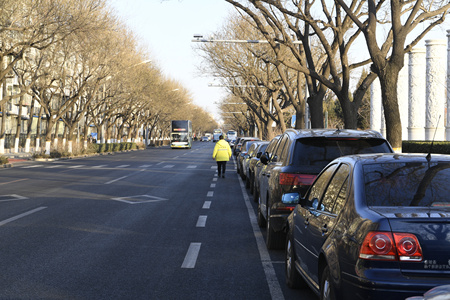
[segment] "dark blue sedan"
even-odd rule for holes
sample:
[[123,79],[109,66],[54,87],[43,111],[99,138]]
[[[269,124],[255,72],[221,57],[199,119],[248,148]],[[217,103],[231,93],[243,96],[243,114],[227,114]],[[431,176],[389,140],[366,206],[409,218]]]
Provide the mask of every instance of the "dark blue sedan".
[[299,199],[299,195],[291,193],[283,196],[284,203],[298,203],[288,219],[286,249],[286,280],[289,287],[296,288],[310,286],[323,299],[404,299],[409,296],[420,295],[433,287],[450,283],[450,156],[445,155],[405,154],[365,154],[338,158],[330,163],[320,174],[303,198]]

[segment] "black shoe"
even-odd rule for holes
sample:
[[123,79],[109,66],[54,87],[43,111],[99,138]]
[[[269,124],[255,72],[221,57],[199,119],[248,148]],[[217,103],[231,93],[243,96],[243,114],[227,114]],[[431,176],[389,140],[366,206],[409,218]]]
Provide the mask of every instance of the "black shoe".
[[221,177],[221,175],[222,174],[218,173],[218,177]]
[[225,175],[222,175],[222,178],[225,178]]

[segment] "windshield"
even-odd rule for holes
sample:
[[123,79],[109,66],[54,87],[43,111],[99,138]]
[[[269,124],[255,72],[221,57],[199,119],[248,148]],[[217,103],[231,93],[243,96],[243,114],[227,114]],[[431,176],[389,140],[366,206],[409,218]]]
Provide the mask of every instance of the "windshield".
[[382,139],[338,139],[316,138],[301,138],[296,141],[295,149],[294,153],[293,164],[297,166],[316,166],[322,169],[330,162],[336,158],[346,155],[368,153],[388,153],[392,152],[386,141]]
[[172,133],[171,136],[171,141],[174,142],[187,142],[188,140],[188,134],[186,133]]
[[368,206],[420,206],[424,207],[437,206],[448,206],[450,203],[450,185],[448,184],[450,180],[450,163],[433,163],[421,162],[419,163],[389,163],[365,165],[363,168],[364,175],[366,202]]

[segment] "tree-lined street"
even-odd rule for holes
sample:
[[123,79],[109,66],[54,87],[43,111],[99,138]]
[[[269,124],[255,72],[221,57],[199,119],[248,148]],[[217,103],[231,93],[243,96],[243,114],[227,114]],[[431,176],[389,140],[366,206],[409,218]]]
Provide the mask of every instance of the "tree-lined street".
[[261,232],[256,224],[255,212],[256,206],[238,178],[232,161],[228,162],[226,179],[216,178],[216,163],[211,158],[213,143],[194,143],[192,150],[172,150],[165,147],[147,150],[69,160],[22,162],[11,168],[0,170],[1,195],[0,232],[2,247],[0,298],[31,299],[231,299],[291,299],[302,296],[306,299],[316,299],[310,290],[290,290],[285,286],[283,251],[267,252],[263,240],[265,232]]

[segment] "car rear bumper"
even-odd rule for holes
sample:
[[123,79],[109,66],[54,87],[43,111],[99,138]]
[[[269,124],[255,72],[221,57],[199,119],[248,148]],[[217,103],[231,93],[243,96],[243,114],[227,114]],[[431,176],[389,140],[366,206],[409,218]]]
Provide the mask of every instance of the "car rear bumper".
[[427,291],[434,287],[441,285],[448,284],[449,280],[448,278],[417,278],[406,277],[396,270],[392,272],[385,272],[382,280],[380,276],[376,280],[354,276],[349,274],[342,274],[342,280],[343,284],[341,288],[343,299],[381,299],[385,300],[392,299],[406,299],[407,297],[418,296],[422,296]]

